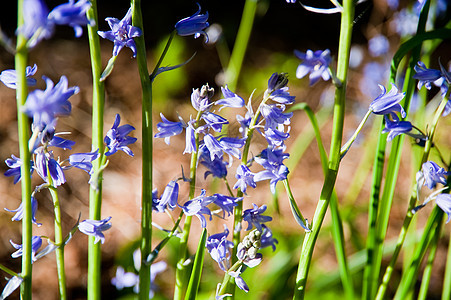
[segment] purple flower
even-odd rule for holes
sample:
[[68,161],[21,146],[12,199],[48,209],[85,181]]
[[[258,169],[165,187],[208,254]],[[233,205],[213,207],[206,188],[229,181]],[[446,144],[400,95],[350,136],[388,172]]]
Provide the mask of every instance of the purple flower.
[[229,124],[229,122],[224,118],[216,114],[210,112],[206,112],[202,114],[201,118],[206,122],[206,126],[211,128],[215,131],[217,132],[221,132],[223,124]]
[[203,188],[201,194],[197,197],[193,199],[188,201],[182,206],[179,206],[184,210],[185,215],[190,216],[194,215],[200,219],[201,223],[201,227],[204,228],[206,227],[206,219],[203,214],[209,215],[212,220],[211,214],[211,210],[205,207],[214,201],[214,197],[210,196],[206,196],[206,192]]
[[283,153],[283,149],[275,149],[274,147],[270,147],[263,150],[260,156],[255,157],[255,161],[259,164],[263,166],[265,170],[255,174],[254,179],[255,182],[266,180],[270,179],[270,188],[272,193],[274,194],[276,185],[278,181],[286,179],[289,172],[288,168],[282,163],[284,159],[288,158],[289,154]]
[[23,14],[24,24],[18,28],[17,32],[24,35],[28,40],[29,38],[28,45],[31,49],[33,47],[43,39],[48,39],[52,36],[54,29],[54,23],[48,20],[48,9],[45,4],[42,0],[24,0],[23,7]]
[[215,194],[213,195],[214,199],[214,204],[215,204],[221,208],[223,212],[223,218],[225,218],[225,213],[227,212],[229,217],[232,214],[233,208],[237,206],[238,205],[238,201],[242,201],[243,199],[242,197],[238,198],[227,196],[220,194]]
[[137,274],[130,272],[125,272],[125,270],[120,266],[117,267],[117,268],[115,277],[111,279],[111,284],[115,286],[117,290],[121,290],[124,288],[136,286],[139,284],[139,277]]
[[69,2],[64,4],[59,5],[50,12],[48,16],[48,20],[58,25],[68,25],[74,28],[76,38],[82,35],[83,30],[81,26],[87,25],[88,24],[92,26],[96,23],[92,20],[88,20],[86,13],[91,6],[90,0],[80,0],[75,3],[74,0],[69,0]]
[[[22,162],[21,159],[11,154],[11,158],[6,159],[5,162],[6,164],[10,169],[5,172],[4,175],[8,177],[13,176],[14,178],[14,182],[12,183],[16,184],[21,178],[21,172],[20,167],[22,166]],[[33,170],[33,161],[30,161],[30,171],[32,174]]]
[[414,80],[415,79],[419,79],[418,84],[417,86],[419,90],[424,85],[429,91],[431,88],[431,82],[433,83],[437,83],[438,86],[442,85],[441,84],[442,78],[441,80],[442,74],[440,70],[430,69],[426,68],[425,64],[422,62],[420,60],[414,68],[417,74],[413,75]]
[[59,163],[54,159],[52,151],[45,153],[43,148],[39,148],[35,151],[36,153],[35,164],[35,168],[39,176],[47,183],[49,183],[49,174],[51,181],[53,187],[57,187],[65,183],[66,181],[63,170]]
[[284,132],[284,128],[282,124],[278,126],[279,129],[268,128],[263,134],[268,142],[269,145],[274,146],[284,146],[284,141],[290,136],[288,132]]
[[204,178],[211,174],[214,177],[221,178],[225,178],[227,175],[227,163],[224,162],[222,158],[215,157],[212,161],[210,155],[208,148],[204,147],[202,147],[200,152],[199,159],[200,163],[205,166],[208,170],[204,173]]
[[195,129],[194,129],[192,124],[196,121],[194,120],[190,120],[188,123],[185,134],[185,138],[186,144],[183,154],[188,153],[196,152],[197,150],[195,134]]
[[371,102],[369,108],[374,114],[384,115],[388,114],[395,115],[396,112],[400,112],[402,117],[405,118],[406,114],[403,108],[399,103],[404,97],[406,93],[398,93],[398,89],[392,82],[392,89],[387,94],[384,86],[380,85],[379,86],[382,92],[378,97]]
[[204,144],[205,146],[208,150],[210,154],[211,160],[213,160],[216,158],[214,157],[221,158],[222,158],[223,154],[223,148],[219,142],[218,143],[217,139],[210,134],[206,134],[204,137]]
[[241,154],[239,150],[238,149],[243,147],[245,143],[246,139],[242,138],[226,137],[221,137],[219,141],[220,144],[224,152],[228,154],[229,156],[233,156],[239,159],[241,159]]
[[201,7],[198,3],[199,10],[191,16],[183,19],[179,21],[175,24],[175,29],[180,36],[185,36],[194,35],[194,38],[198,38],[202,34],[205,38],[205,42],[208,43],[208,36],[204,30],[206,28],[210,25],[207,21],[209,16],[207,11],[206,14],[200,14]]
[[227,84],[225,87],[221,87],[222,95],[223,93],[224,98],[219,100],[215,102],[215,105],[222,105],[222,106],[219,110],[219,112],[222,108],[227,107],[231,107],[236,108],[243,107],[245,104],[244,100],[241,97],[234,93],[229,90]]
[[310,81],[310,86],[314,85],[321,78],[326,81],[330,79],[330,73],[328,69],[330,63],[332,59],[330,55],[330,49],[323,50],[325,51],[318,50],[314,52],[308,49],[306,53],[296,50],[295,51],[295,56],[303,61],[298,67],[296,71],[296,77],[300,79],[310,73],[309,77]]
[[246,292],[246,293],[249,292],[249,288],[244,280],[240,275],[242,273],[241,268],[242,270],[242,266],[240,266],[240,268],[236,271],[227,272],[230,273],[228,274],[235,278],[235,282],[238,287],[242,290]]
[[177,205],[177,203],[179,191],[179,187],[178,183],[174,180],[173,180],[168,183],[162,195],[158,206],[162,208],[163,211],[168,205],[171,210],[173,210]]
[[93,161],[98,158],[99,154],[99,150],[97,148],[97,150],[87,153],[76,153],[69,156],[69,164],[72,166],[83,170],[90,174],[92,169],[92,161]]
[[94,243],[98,243],[100,240],[102,244],[103,244],[105,240],[104,234],[101,232],[107,230],[111,228],[112,224],[108,222],[111,220],[111,216],[107,218],[102,220],[92,220],[88,219],[83,221],[78,225],[78,229],[83,233],[87,235],[93,236],[96,238],[95,239]]
[[248,226],[246,230],[250,230],[255,226],[256,229],[261,232],[263,231],[262,224],[260,223],[263,223],[268,222],[272,220],[272,217],[263,215],[262,214],[266,211],[267,207],[266,205],[262,205],[260,208],[255,204],[253,204],[253,208],[252,209],[248,209],[243,212],[243,221],[244,221],[248,222]]
[[191,102],[193,107],[198,111],[208,111],[213,104],[210,101],[214,94],[214,89],[209,87],[207,83],[206,85],[203,85],[201,89],[193,89],[193,91],[191,95]]
[[216,261],[221,269],[225,272],[230,268],[229,263],[231,255],[230,248],[233,248],[233,243],[227,240],[227,238],[229,231],[226,225],[224,225],[224,232],[215,234],[209,236],[206,243],[206,247],[210,254],[212,259]]
[[[33,262],[36,261],[35,255],[37,251],[38,251],[42,244],[42,240],[41,236],[33,236],[32,239],[31,243],[32,253],[32,260]],[[11,255],[13,258],[17,258],[23,255],[23,246],[19,244],[16,244],[10,240],[11,245],[16,249],[18,250]]]
[[116,18],[109,17],[105,19],[108,23],[111,29],[110,31],[99,31],[97,32],[101,37],[109,40],[114,42],[113,52],[113,56],[117,56],[123,47],[129,47],[133,52],[133,57],[136,57],[137,51],[135,42],[133,39],[134,37],[138,37],[142,35],[142,31],[137,27],[131,25],[132,12],[130,8],[122,20],[119,20]]
[[447,219],[446,223],[448,223],[451,219],[451,195],[449,194],[444,194],[442,193],[437,196],[435,200],[437,205],[446,213],[448,218]]
[[127,135],[136,128],[128,124],[119,126],[120,122],[120,115],[116,114],[114,123],[111,129],[107,133],[104,139],[105,144],[108,148],[108,152],[105,153],[106,156],[109,156],[115,153],[119,150],[121,150],[130,156],[134,156],[133,152],[132,152],[129,147],[127,146],[136,142],[137,138],[131,137]]
[[157,125],[157,129],[159,130],[159,133],[155,134],[154,138],[163,138],[165,139],[165,143],[169,145],[170,143],[170,137],[180,134],[183,131],[184,125],[180,117],[179,117],[181,121],[179,122],[173,122],[166,119],[162,113],[160,113],[160,116],[163,122],[159,122]]
[[[37,223],[36,218],[36,212],[38,208],[38,203],[35,197],[31,195],[32,218],[32,223],[36,224],[38,227],[42,225],[41,223]],[[23,216],[23,203],[21,202],[18,208],[14,210],[10,210],[6,208],[4,208],[6,211],[11,212],[15,212],[15,214],[11,220],[14,221],[18,221],[22,220]]]
[[389,49],[389,43],[388,39],[384,35],[378,34],[369,40],[368,45],[369,51],[370,53],[373,57],[377,57],[383,55],[387,53]]
[[[8,87],[12,89],[16,89],[17,81],[17,77],[16,70],[12,69],[8,69],[10,70],[5,70],[0,73],[0,81],[2,82]],[[26,78],[27,76],[26,82],[28,86],[33,86],[37,83],[36,79],[30,77],[33,76],[37,71],[37,67],[36,63],[33,67],[27,66],[26,69]]]
[[290,96],[288,92],[288,87],[286,86],[288,82],[288,78],[286,73],[273,73],[268,82],[268,87],[265,93],[269,94],[269,99],[282,104],[291,104],[294,102],[295,96]]
[[413,127],[410,121],[405,121],[393,120],[395,121],[389,120],[391,119],[386,116],[385,117],[385,127],[382,131],[382,133],[388,133],[387,140],[387,141],[391,141],[397,136],[401,134],[406,133],[411,131]]
[[426,161],[428,162],[423,163],[421,171],[418,172],[417,177],[417,182],[421,185],[427,185],[429,189],[433,190],[438,182],[446,186],[446,180],[445,176],[449,175],[449,172],[445,171],[445,169],[438,166],[435,162],[431,161]]
[[292,112],[288,113],[283,113],[284,109],[279,107],[278,106],[273,104],[269,105],[264,104],[262,105],[261,106],[261,113],[262,115],[265,119],[265,129],[270,128],[276,129],[281,124],[285,125],[289,125],[290,123],[290,119],[293,115],[293,113]]
[[51,124],[57,116],[68,116],[71,111],[71,104],[68,99],[73,95],[79,92],[79,88],[77,86],[68,88],[68,82],[66,77],[62,76],[55,87],[52,80],[44,76],[42,77],[46,82],[46,90],[35,90],[29,94],[23,109],[28,116],[33,117],[33,124],[39,131],[45,128],[47,124]]
[[272,232],[266,225],[262,224],[263,231],[261,237],[261,244],[260,248],[263,248],[271,246],[273,250],[274,251],[275,251],[278,240],[273,238],[273,236]]
[[235,189],[240,188],[240,189],[245,195],[247,190],[247,186],[251,186],[252,188],[256,188],[256,184],[254,180],[254,176],[255,174],[251,172],[249,168],[245,165],[241,164],[237,169],[235,177],[238,179],[233,188]]

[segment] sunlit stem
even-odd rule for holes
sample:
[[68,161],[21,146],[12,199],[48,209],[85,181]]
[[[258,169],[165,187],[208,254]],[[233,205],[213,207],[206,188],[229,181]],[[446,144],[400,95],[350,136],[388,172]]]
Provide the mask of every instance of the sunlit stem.
[[362,129],[368,118],[371,115],[372,111],[370,110],[368,110],[361,122],[351,137],[342,147],[340,152],[340,156],[343,157],[347,152],[350,148],[353,143]]

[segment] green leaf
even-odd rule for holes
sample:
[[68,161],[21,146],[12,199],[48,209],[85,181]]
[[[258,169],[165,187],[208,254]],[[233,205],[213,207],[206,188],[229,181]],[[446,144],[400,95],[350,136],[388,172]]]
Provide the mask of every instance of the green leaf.
[[101,82],[105,81],[106,79],[111,73],[114,67],[115,59],[116,61],[117,56],[112,56],[109,60],[107,65],[101,76],[100,81]]
[[202,271],[205,253],[205,247],[207,236],[207,231],[205,227],[202,232],[201,238],[199,242],[198,247],[194,261],[193,267],[185,297],[185,300],[196,299],[199,285]]

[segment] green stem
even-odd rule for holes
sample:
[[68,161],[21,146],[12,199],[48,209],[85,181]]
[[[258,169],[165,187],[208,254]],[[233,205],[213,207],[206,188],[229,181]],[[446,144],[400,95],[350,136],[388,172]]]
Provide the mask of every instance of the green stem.
[[340,148],[341,148],[345,108],[346,86],[352,33],[355,4],[353,0],[345,0],[343,3],[343,10],[341,20],[339,47],[337,69],[337,79],[344,84],[336,88],[335,97],[333,127],[328,168],[318,204],[315,213],[312,223],[312,231],[306,234],[302,248],[299,262],[294,295],[294,299],[303,299],[304,297],[309,268],[311,263],[314,247],[334,188],[340,162],[341,154]]
[[150,77],[151,79],[155,78],[155,77],[162,62],[168,51],[176,32],[177,31],[173,30],[170,35],[163,51],[151,74],[150,73]]
[[347,152],[355,140],[362,129],[368,118],[371,115],[372,111],[370,110],[368,110],[361,122],[350,139],[342,146],[340,154],[343,157]]
[[234,46],[228,66],[226,73],[226,82],[228,86],[232,91],[236,89],[237,84],[242,65],[252,29],[257,8],[258,0],[246,0],[238,32],[236,38]]
[[0,270],[2,270],[7,273],[11,276],[13,277],[16,276],[20,277],[20,275],[10,269],[5,266],[1,264],[0,265]]
[[[52,187],[48,187],[53,201],[55,218],[54,222],[55,228],[55,244],[59,246],[55,249],[57,268],[59,288],[60,295],[60,299],[67,299],[66,284],[65,268],[64,259],[64,237],[62,228],[61,211],[61,207],[58,195],[57,189]],[[49,184],[51,180],[49,176]]]
[[[15,59],[15,68],[17,76],[17,83],[16,96],[18,123],[19,153],[22,162],[21,171],[21,184],[23,211],[22,228],[22,268],[21,275],[23,279],[20,292],[22,299],[27,300],[32,298],[32,250],[31,246],[32,234],[32,221],[31,192],[30,159],[30,153],[28,148],[29,130],[29,123],[28,116],[21,110],[26,101],[28,93],[28,88],[26,82],[26,70],[28,58],[28,50],[26,46],[27,39],[19,33],[17,37],[17,45]],[[18,27],[23,26],[23,0],[18,0]]]
[[445,273],[443,281],[442,300],[450,300],[451,298],[451,285],[448,283],[451,282],[451,235],[449,239],[447,258],[446,259],[446,264]]
[[141,267],[139,273],[139,299],[148,299],[150,288],[150,270],[151,266],[147,262],[147,258],[150,254],[152,250],[151,242],[152,234],[152,155],[153,144],[152,123],[152,85],[147,67],[147,63],[143,24],[140,0],[132,0],[132,24],[142,30],[142,35],[134,39],[136,44],[137,52],[136,58],[139,72],[142,90],[142,193],[141,216]]
[[[92,127],[92,145],[93,149],[99,149],[99,153],[103,153],[104,146],[103,143],[103,123],[105,92],[104,83],[100,81],[102,70],[102,65],[99,36],[97,35],[98,27],[97,0],[91,0],[91,7],[87,12],[88,19],[94,20],[96,24],[87,26],[90,50],[91,64],[93,80]],[[87,290],[88,300],[96,300],[101,298],[101,243],[94,243],[95,238],[90,235],[88,245],[88,269]],[[100,220],[101,216],[102,184],[102,167],[101,162],[103,158],[101,154],[93,163],[93,173],[96,174],[95,181],[90,187],[89,198],[89,219],[96,220]]]

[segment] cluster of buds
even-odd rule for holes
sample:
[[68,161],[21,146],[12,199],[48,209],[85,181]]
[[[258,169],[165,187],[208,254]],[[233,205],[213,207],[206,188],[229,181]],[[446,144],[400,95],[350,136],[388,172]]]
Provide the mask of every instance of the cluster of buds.
[[252,267],[258,265],[262,259],[262,255],[257,251],[260,249],[261,245],[262,232],[257,229],[253,229],[248,235],[247,234],[239,244],[237,250],[237,258],[243,262],[246,266]]

